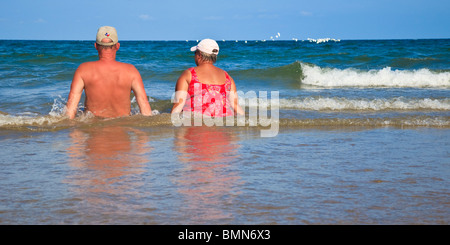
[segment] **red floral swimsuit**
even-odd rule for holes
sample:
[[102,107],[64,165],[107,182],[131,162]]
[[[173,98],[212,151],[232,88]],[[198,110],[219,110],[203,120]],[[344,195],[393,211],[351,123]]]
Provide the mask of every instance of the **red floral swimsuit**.
[[231,116],[234,114],[229,102],[228,97],[229,93],[231,89],[231,81],[229,76],[225,71],[226,79],[225,83],[220,85],[210,84],[205,84],[200,82],[194,68],[189,68],[192,75],[190,85],[189,83],[188,93],[185,105],[183,109],[185,111],[196,112],[213,117],[220,117]]

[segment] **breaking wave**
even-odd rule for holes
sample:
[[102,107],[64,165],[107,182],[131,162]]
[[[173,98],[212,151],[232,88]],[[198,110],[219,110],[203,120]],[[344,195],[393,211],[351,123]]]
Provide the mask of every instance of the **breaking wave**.
[[436,72],[425,68],[417,70],[394,70],[390,67],[386,67],[380,70],[373,70],[365,71],[352,68],[345,69],[329,68],[322,68],[318,66],[301,63],[301,67],[303,76],[301,83],[308,85],[320,87],[406,87],[421,88],[444,87],[450,87],[450,72]]
[[[112,126],[150,128],[157,127],[167,127],[178,128],[173,124],[170,113],[163,113],[148,117],[137,115],[127,117],[111,119],[100,119],[93,117],[80,117],[72,121],[67,118],[47,115],[47,116],[26,117],[20,116],[0,115],[0,129],[5,129],[21,131],[55,131],[79,127],[97,127]],[[326,127],[333,127],[337,128],[348,127],[426,127],[439,128],[450,128],[450,121],[448,116],[423,116],[386,117],[388,118],[377,117],[371,118],[307,118],[303,119],[299,118],[282,118],[278,119],[268,118],[263,119],[257,118],[258,122],[251,123],[248,117],[244,123],[239,122],[234,117],[235,123],[230,126],[239,127],[248,127],[266,125],[276,122],[281,127],[311,127],[315,128]]]
[[337,68],[325,68],[312,64],[297,61],[288,65],[270,68],[241,70],[233,72],[233,76],[240,79],[270,81],[286,81],[304,86],[328,88],[339,87],[360,87],[364,88],[371,87],[414,88],[446,88],[450,87],[450,71],[436,71],[425,68],[414,70],[400,70],[387,67],[381,69],[363,70],[352,68],[341,69]]
[[432,99],[428,98],[420,99],[413,99],[401,97],[388,99],[384,99],[380,98],[371,100],[367,99],[352,99],[335,97],[331,98],[319,97],[308,97],[301,99],[280,99],[279,106],[281,108],[289,109],[310,110],[371,110],[375,111],[390,110],[450,110],[450,99],[447,98],[443,99]]

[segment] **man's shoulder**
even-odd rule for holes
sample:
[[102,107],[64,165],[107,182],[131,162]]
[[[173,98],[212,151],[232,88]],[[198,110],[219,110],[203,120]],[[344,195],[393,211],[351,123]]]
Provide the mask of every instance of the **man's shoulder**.
[[121,68],[119,69],[133,70],[137,70],[135,66],[133,64],[122,62],[116,61],[114,64],[115,66]]
[[127,68],[134,68],[136,67],[132,64],[123,62],[117,62],[118,64],[123,66]]
[[96,62],[97,61],[89,61],[87,62],[82,63],[79,65],[79,69],[81,68],[85,68],[94,66]]
[[83,74],[87,72],[88,72],[93,69],[94,65],[94,62],[83,62],[85,63],[81,63],[78,67],[76,71],[79,74]]
[[104,63],[101,61],[88,61],[90,62],[85,62],[80,65],[79,67],[90,67],[98,65],[101,66],[114,66],[125,69],[135,69],[135,66],[129,63],[119,62],[120,61],[115,61],[111,63]]

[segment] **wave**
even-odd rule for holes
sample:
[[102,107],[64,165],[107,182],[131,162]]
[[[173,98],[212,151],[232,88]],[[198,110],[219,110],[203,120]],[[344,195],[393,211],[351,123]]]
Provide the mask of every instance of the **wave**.
[[318,111],[327,110],[339,111],[348,110],[370,110],[374,111],[393,110],[450,110],[450,99],[447,98],[443,99],[432,99],[428,98],[420,99],[414,99],[401,97],[386,99],[379,98],[371,100],[367,99],[352,99],[336,97],[331,98],[321,97],[305,97],[307,98],[295,99],[279,99],[279,108],[284,109],[314,110]]
[[105,119],[96,117],[89,113],[79,115],[73,121],[64,115],[51,114],[47,115],[18,115],[0,114],[0,129],[6,129],[22,131],[55,131],[69,128],[78,127],[103,126],[114,125],[136,127],[145,126],[149,126],[172,125],[170,118],[170,114],[166,113],[162,114],[155,110],[153,112],[154,116],[148,117],[140,115],[132,115],[128,117]]
[[276,81],[297,82],[301,82],[302,76],[303,78],[301,63],[299,62],[295,62],[288,65],[281,66],[277,67],[271,67],[258,69],[232,70],[228,71],[235,79],[240,80],[247,80],[252,81],[256,80],[265,81]]
[[66,118],[59,116],[45,115],[47,116],[23,115],[18,115],[0,114],[0,129],[15,129],[22,130],[43,131],[47,131],[59,129],[64,128],[69,126],[69,124],[65,125],[61,124]]
[[264,107],[268,108],[275,106],[281,109],[309,110],[320,111],[345,111],[349,110],[364,111],[382,111],[386,110],[405,111],[450,111],[450,98],[423,98],[419,99],[415,98],[397,97],[393,98],[359,99],[352,99],[341,97],[323,97],[319,96],[315,97],[293,98],[267,99],[259,99],[254,97],[242,95],[239,99],[239,104],[243,107]]
[[308,38],[306,39],[310,42],[318,43],[317,44],[329,42],[329,41],[340,42],[340,39],[328,38],[320,38],[318,39]]
[[[174,129],[179,127],[172,122],[170,113],[163,113],[148,117],[140,115],[111,119],[102,119],[86,116],[70,120],[65,117],[48,115],[46,116],[28,117],[5,115],[0,115],[0,130],[30,131],[35,132],[41,132],[56,131],[73,128],[102,127],[116,126],[125,127],[153,128],[164,127],[169,127]],[[416,116],[394,117],[383,118],[379,117],[371,118],[313,118],[301,119],[297,118],[263,119],[257,119],[257,123],[247,117],[243,123],[234,117],[234,124],[229,125],[226,121],[221,126],[241,128],[250,128],[255,127],[260,128],[264,128],[274,123],[278,124],[280,128],[299,127],[320,128],[371,127],[419,127],[442,128],[450,128],[450,117],[446,116],[427,116]],[[211,124],[203,124],[210,126]]]
[[313,87],[314,88],[355,87],[361,87],[365,88],[370,87],[413,88],[446,88],[450,87],[450,71],[436,71],[425,68],[416,70],[397,70],[390,67],[386,67],[382,69],[362,70],[351,68],[342,69],[336,68],[325,68],[313,64],[296,61],[296,62],[283,66],[259,69],[236,70],[231,72],[235,80],[244,79],[244,80],[281,81],[286,81],[294,84],[299,85],[303,88]]
[[[259,99],[243,93],[239,98],[239,103],[243,108],[256,107],[262,106],[268,108],[272,106],[276,106],[280,109],[309,110],[318,111],[346,111],[350,110],[355,111],[386,111],[390,110],[401,111],[450,111],[450,98],[408,98],[404,97],[384,98],[366,99],[362,98],[356,99],[351,99],[343,97],[322,97],[322,96],[298,98],[280,98],[277,100],[269,99]],[[173,105],[171,100],[152,100],[151,103],[152,108],[159,112],[164,113],[170,112]],[[135,105],[133,114],[138,114],[138,107]]]
[[[255,100],[240,98],[239,104],[249,113],[255,107],[261,106],[268,108],[275,106],[282,110],[317,111],[347,111],[359,113],[361,112],[380,111],[450,111],[450,98],[438,99],[432,99],[428,98],[420,99],[413,99],[401,97],[388,99],[352,99],[336,97],[331,98],[321,97],[308,97],[304,98],[299,98],[272,100]],[[64,114],[63,105],[61,101],[55,100],[52,110],[48,115],[41,115],[37,113],[21,113],[17,115],[11,115],[6,113],[0,112],[0,129],[12,129],[42,131],[57,130],[71,127],[75,125],[88,125],[99,122],[104,123],[117,120],[112,118],[107,120],[96,118],[90,114],[85,114],[81,113],[75,120],[69,120]],[[144,117],[139,115],[136,108],[130,117],[117,119],[126,124],[133,126],[142,125],[146,126],[171,125],[170,116],[169,112],[172,104],[169,100],[163,100],[152,104],[154,117]],[[291,125],[296,120],[302,125],[307,125],[315,123],[322,124],[365,124],[357,121],[367,119],[339,119],[339,121],[330,121],[326,119],[314,118],[312,122],[307,120],[293,119],[284,124]],[[444,125],[449,126],[450,122],[445,120],[438,123],[432,123],[432,125],[440,126]],[[414,119],[409,119],[410,123],[403,123],[401,124],[424,125],[424,123],[412,122]],[[395,121],[399,119],[383,119],[382,122],[389,121]],[[354,120],[347,123],[341,120]],[[377,123],[382,125],[380,118]],[[428,121],[425,125],[429,125]]]
[[435,72],[425,68],[417,70],[394,70],[390,67],[386,67],[380,70],[374,70],[364,71],[351,68],[346,69],[328,68],[322,68],[318,66],[302,63],[301,66],[303,78],[301,82],[303,84],[320,87],[405,87],[422,88],[445,87],[450,87],[450,72]]
[[[435,127],[450,127],[450,118],[446,115],[450,108],[450,98],[425,98],[419,99],[400,97],[395,98],[355,99],[336,97],[319,97],[291,98],[281,98],[277,100],[252,99],[241,97],[239,102],[249,115],[252,107],[262,106],[268,108],[275,105],[282,110],[315,111],[325,111],[323,115],[319,113],[312,118],[284,118],[287,113],[280,113],[280,119],[275,119],[281,127],[336,127],[359,126],[375,127],[386,126]],[[5,129],[23,131],[54,131],[76,127],[106,126],[111,125],[133,127],[153,127],[166,126],[173,127],[170,109],[172,105],[170,100],[157,100],[150,98],[154,116],[146,117],[139,114],[136,106],[132,108],[132,115],[128,117],[105,119],[98,118],[89,113],[81,113],[72,121],[65,116],[65,98],[59,97],[54,100],[52,108],[48,115],[44,115],[37,113],[25,112],[14,115],[0,111],[0,130]],[[438,114],[431,115],[419,114],[406,116],[402,113],[395,113],[388,117],[383,117],[384,113],[373,114],[370,119],[359,112],[382,111],[407,111],[411,112],[426,111],[442,111]],[[354,114],[349,117],[329,118],[327,111],[349,111]],[[249,125],[254,118],[247,115],[244,123],[235,121],[235,125]],[[251,125],[259,125],[256,121]],[[260,125],[269,125],[265,122]]]

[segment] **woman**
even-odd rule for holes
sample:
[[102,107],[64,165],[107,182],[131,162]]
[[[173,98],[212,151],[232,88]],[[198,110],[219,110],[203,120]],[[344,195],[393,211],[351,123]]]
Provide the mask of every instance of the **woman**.
[[203,39],[198,45],[191,48],[191,51],[195,52],[195,62],[197,66],[188,69],[183,72],[177,81],[176,88],[175,103],[172,109],[172,113],[189,112],[205,115],[212,117],[221,117],[232,116],[236,113],[240,115],[244,115],[244,112],[238,103],[238,98],[234,81],[227,72],[215,66],[219,49],[217,42],[211,39]]

